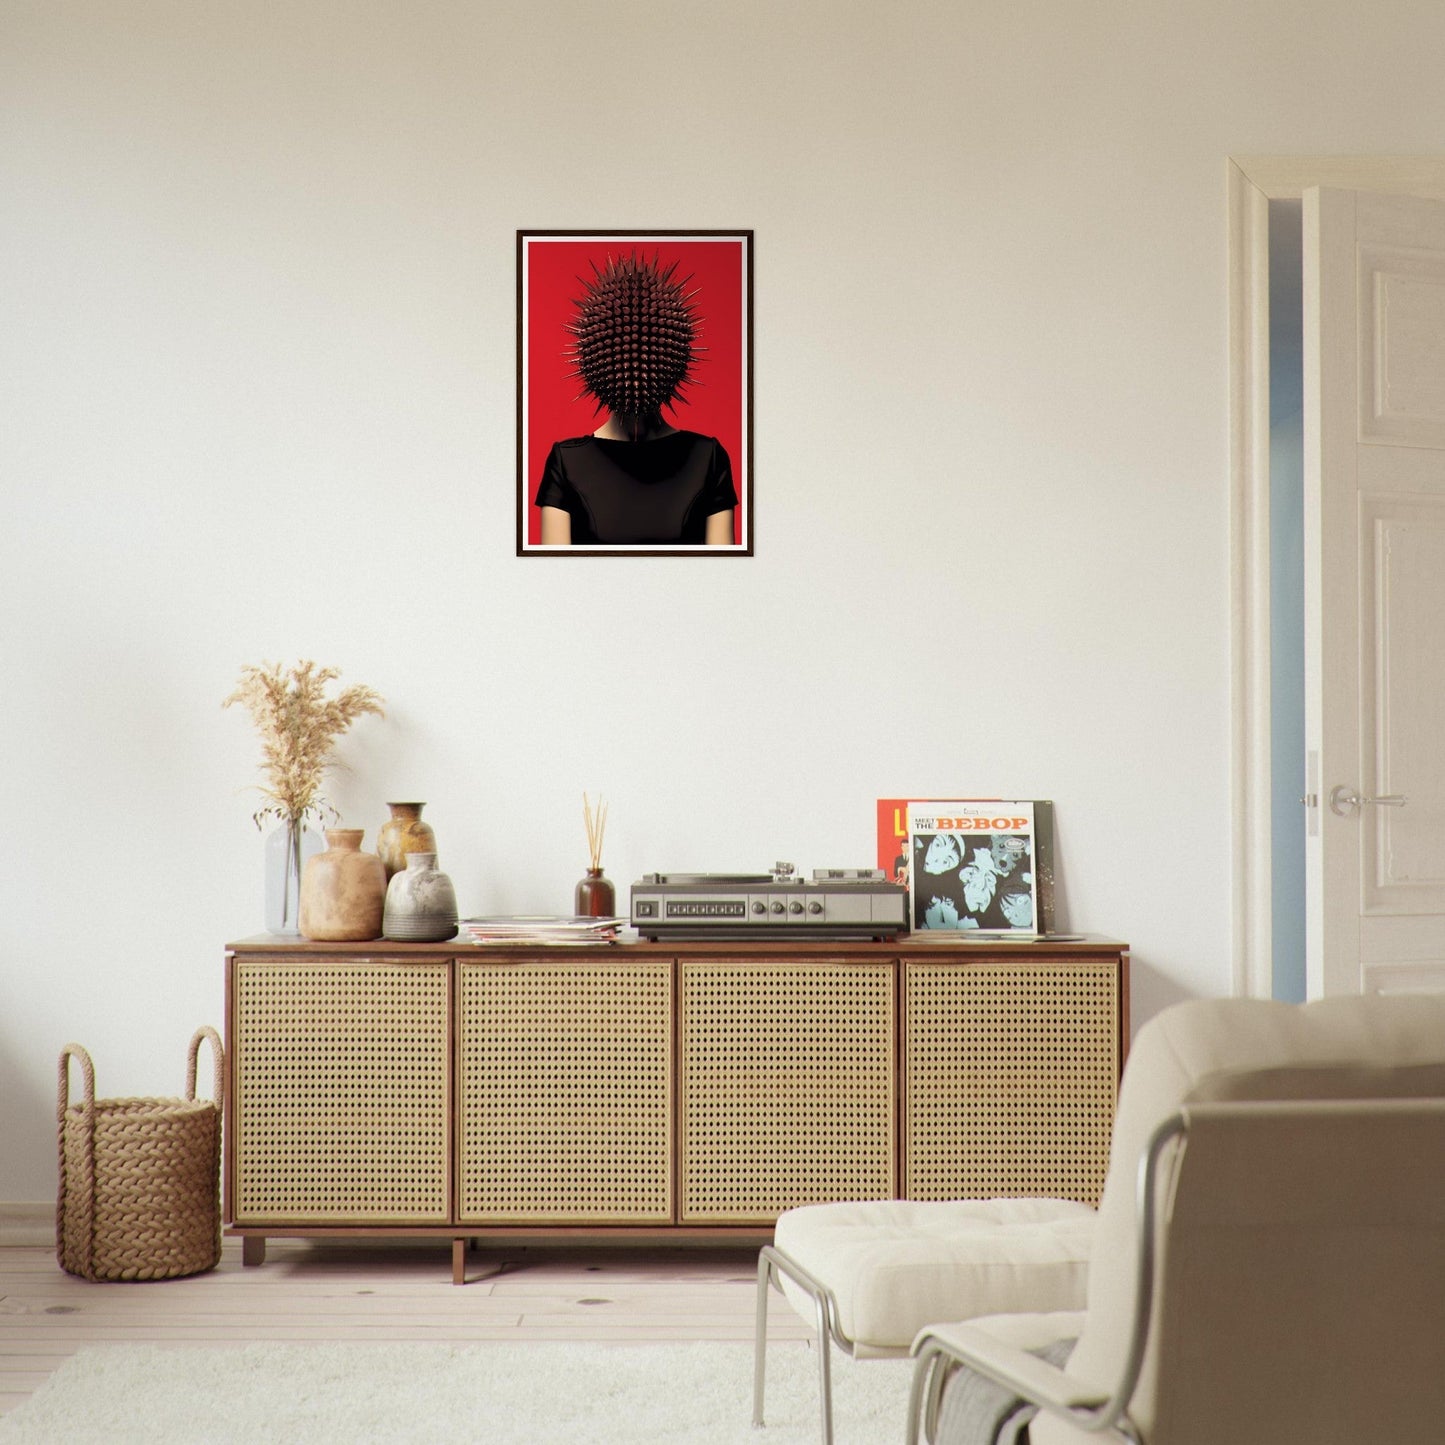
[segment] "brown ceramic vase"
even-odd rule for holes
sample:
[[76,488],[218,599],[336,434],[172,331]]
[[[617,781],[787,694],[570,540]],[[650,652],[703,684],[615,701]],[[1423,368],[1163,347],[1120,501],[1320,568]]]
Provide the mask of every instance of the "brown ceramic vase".
[[377,841],[377,854],[382,861],[387,879],[406,869],[408,853],[437,853],[435,834],[430,824],[421,820],[421,813],[426,804],[417,802],[396,802],[387,804],[392,816],[379,829]]
[[302,877],[298,928],[303,937],[315,941],[365,941],[381,938],[387,877],[379,856],[359,851],[364,829],[334,829],[326,831],[327,849],[306,861]]
[[605,877],[602,869],[589,867],[584,878],[577,883],[574,893],[574,914],[579,917],[611,917],[615,915],[616,902],[614,885],[611,880]]

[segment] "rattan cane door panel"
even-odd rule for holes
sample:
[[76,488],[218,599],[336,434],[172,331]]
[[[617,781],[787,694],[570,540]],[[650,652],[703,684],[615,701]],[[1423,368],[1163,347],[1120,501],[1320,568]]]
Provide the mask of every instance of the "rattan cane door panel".
[[1055,964],[905,964],[905,1034],[904,1133],[906,1198],[921,1199],[1045,1196],[1098,1203],[1107,1168],[1119,1069],[1119,965],[1113,960],[1068,961]]
[[235,1087],[235,1224],[445,1223],[449,1216],[449,969],[446,963],[311,959],[285,962],[243,958],[236,963],[232,1046]]
[[462,1222],[508,1224],[665,1224],[672,1221],[672,960],[608,962],[589,959],[459,964],[459,1211]]
[[813,1202],[891,1197],[895,1193],[894,970],[889,962],[686,959],[680,963],[682,1002],[680,1079],[681,1093],[681,1218],[683,1223],[769,1223],[786,1208]]

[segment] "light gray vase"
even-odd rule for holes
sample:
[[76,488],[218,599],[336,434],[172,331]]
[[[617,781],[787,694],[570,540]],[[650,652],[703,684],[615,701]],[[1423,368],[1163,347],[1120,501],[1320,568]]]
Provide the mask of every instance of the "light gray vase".
[[453,883],[447,875],[436,869],[436,853],[413,852],[406,855],[406,867],[394,874],[387,886],[383,920],[383,936],[389,940],[425,942],[449,940],[455,936],[458,925],[458,910]]

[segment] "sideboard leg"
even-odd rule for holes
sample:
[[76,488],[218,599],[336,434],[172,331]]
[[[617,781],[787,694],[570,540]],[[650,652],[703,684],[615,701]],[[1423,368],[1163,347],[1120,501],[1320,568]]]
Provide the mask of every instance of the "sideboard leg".
[[465,1283],[465,1265],[467,1241],[465,1238],[454,1238],[452,1242],[452,1276],[454,1285],[461,1285]]
[[242,1239],[242,1260],[243,1266],[252,1267],[260,1266],[264,1263],[266,1251],[266,1237],[262,1235],[244,1235]]

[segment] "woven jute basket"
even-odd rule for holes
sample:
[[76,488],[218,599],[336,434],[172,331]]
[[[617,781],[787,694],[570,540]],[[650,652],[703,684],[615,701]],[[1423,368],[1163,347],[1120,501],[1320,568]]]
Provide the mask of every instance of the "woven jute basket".
[[[224,1079],[222,1043],[214,1028],[201,1027],[189,1043],[185,1098],[156,1097],[95,1099],[94,1065],[85,1048],[73,1043],[62,1048],[59,1064],[59,1181],[56,1234],[58,1263],[65,1271],[93,1280],[154,1280],[193,1274],[215,1267],[220,1256],[219,1168]],[[215,1070],[213,1101],[195,1098],[198,1051],[203,1039],[211,1042]],[[72,1105],[69,1099],[70,1059],[79,1061],[83,1075],[83,1100]]]

